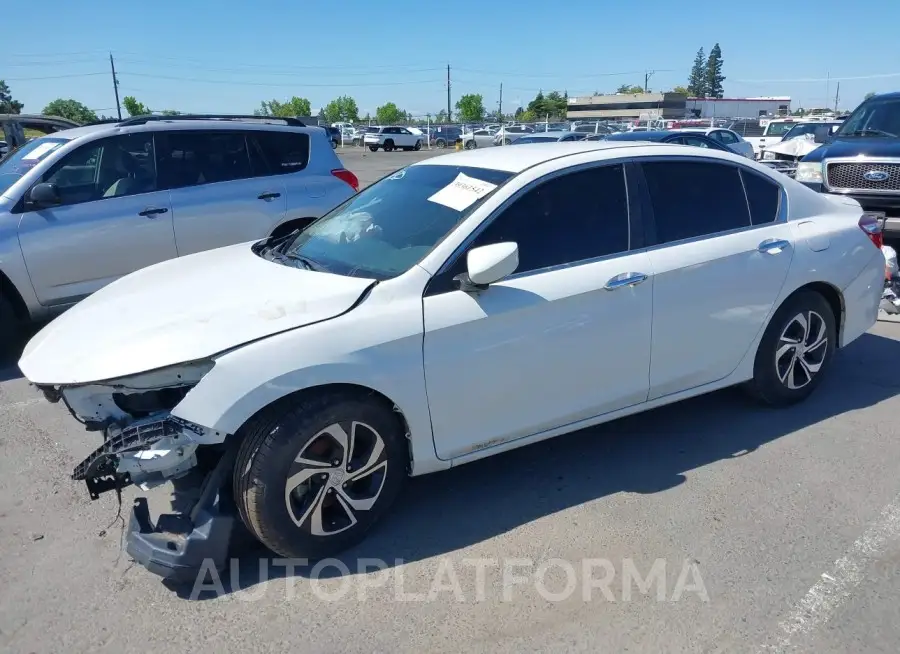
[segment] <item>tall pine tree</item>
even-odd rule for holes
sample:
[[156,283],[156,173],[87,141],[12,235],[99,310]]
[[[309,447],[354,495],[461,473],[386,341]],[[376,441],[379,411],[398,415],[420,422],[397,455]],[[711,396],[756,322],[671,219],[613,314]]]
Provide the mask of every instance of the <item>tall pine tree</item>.
[[697,53],[691,71],[687,86],[688,94],[692,97],[706,97],[706,59],[704,50],[701,46]]
[[708,97],[715,98],[724,98],[724,93],[723,83],[726,78],[722,73],[724,60],[722,58],[721,47],[716,43],[710,52],[706,67],[706,89]]

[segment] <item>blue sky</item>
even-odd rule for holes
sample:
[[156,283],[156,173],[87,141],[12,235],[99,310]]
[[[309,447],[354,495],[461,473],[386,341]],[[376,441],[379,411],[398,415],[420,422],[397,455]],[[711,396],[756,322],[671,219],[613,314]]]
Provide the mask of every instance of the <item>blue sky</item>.
[[528,102],[539,89],[568,91],[571,96],[613,90],[621,84],[642,84],[645,70],[656,71],[649,81],[652,89],[667,89],[685,82],[696,51],[719,42],[723,51],[726,97],[790,95],[794,107],[831,105],[840,80],[840,108],[853,108],[868,91],[900,90],[900,58],[896,45],[900,0],[871,0],[858,4],[830,0],[769,3],[680,2],[652,0],[616,4],[595,1],[490,3],[472,0],[428,3],[399,0],[384,3],[355,1],[309,2],[159,0],[149,3],[43,0],[39,17],[31,13],[20,28],[8,26],[0,40],[0,74],[27,112],[39,112],[52,98],[75,98],[101,113],[113,115],[115,106],[107,53],[114,53],[122,96],[133,95],[155,110],[237,113],[250,112],[263,100],[307,97],[315,110],[340,94],[352,95],[364,113],[390,100],[418,116],[446,108],[446,65],[450,63],[452,102],[464,93],[481,93],[489,110],[495,108],[502,82],[504,111]]

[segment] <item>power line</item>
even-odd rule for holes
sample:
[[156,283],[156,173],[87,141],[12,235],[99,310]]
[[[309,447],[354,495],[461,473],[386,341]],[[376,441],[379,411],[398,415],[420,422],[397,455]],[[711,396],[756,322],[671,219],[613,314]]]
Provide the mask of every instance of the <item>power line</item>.
[[730,81],[740,83],[819,83],[831,81],[847,81],[858,80],[879,79],[900,77],[900,71],[894,73],[876,74],[859,76],[837,77],[830,76],[821,78],[774,79],[738,79]]
[[43,80],[64,79],[76,77],[84,77],[102,75],[108,75],[107,70],[102,72],[78,73],[63,75],[33,77],[15,78],[5,78],[6,81],[34,81]]
[[[341,82],[326,84],[314,84],[302,82],[289,83],[239,81],[231,80],[220,80],[162,75],[123,71],[119,75],[128,76],[200,83],[223,84],[234,86],[257,86],[272,87],[277,86],[293,88],[301,87],[314,87],[323,88],[344,87],[348,86],[348,82]],[[353,87],[366,86],[376,87],[381,86],[392,86],[436,83],[443,84],[443,80],[428,79],[424,80],[414,80],[395,82],[352,83]]]
[[[456,67],[456,70],[476,74],[519,77],[530,78],[553,78],[558,79],[561,77],[560,73],[518,73],[467,68],[463,67]],[[641,70],[637,71],[629,71],[573,75],[565,74],[566,79],[582,79],[608,77],[631,75],[644,75],[647,70]],[[677,70],[671,69],[653,69],[657,72],[678,72]]]

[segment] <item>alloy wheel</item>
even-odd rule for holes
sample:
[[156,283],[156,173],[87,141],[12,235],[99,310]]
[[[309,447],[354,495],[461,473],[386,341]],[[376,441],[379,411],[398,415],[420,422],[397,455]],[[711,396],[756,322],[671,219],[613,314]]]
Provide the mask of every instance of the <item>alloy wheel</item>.
[[795,315],[787,324],[779,338],[775,355],[775,364],[778,377],[786,387],[793,390],[802,388],[809,384],[821,368],[828,351],[828,343],[826,322],[820,314],[810,310]]
[[347,423],[335,423],[322,430],[306,443],[296,457],[291,467],[285,489],[285,500],[290,517],[297,526],[315,536],[330,536],[347,530],[358,522],[357,512],[370,510],[377,502],[385,482],[388,463],[384,440],[376,430],[367,424],[355,421]]

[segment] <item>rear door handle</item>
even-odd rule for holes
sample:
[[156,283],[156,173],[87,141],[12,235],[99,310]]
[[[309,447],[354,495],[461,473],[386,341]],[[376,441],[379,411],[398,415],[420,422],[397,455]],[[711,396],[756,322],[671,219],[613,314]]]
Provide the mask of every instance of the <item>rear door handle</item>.
[[156,215],[163,214],[168,212],[168,208],[162,207],[159,208],[155,207],[149,207],[138,213],[138,215],[142,217],[155,217]]
[[259,195],[257,199],[268,201],[278,198],[282,195],[278,192],[266,192]]
[[779,254],[790,247],[790,242],[785,240],[777,239],[768,239],[759,244],[758,249],[759,252],[773,255]]
[[641,283],[647,279],[648,275],[641,273],[635,273],[622,273],[610,279],[606,284],[604,288],[607,290],[613,290],[625,287],[632,287]]

